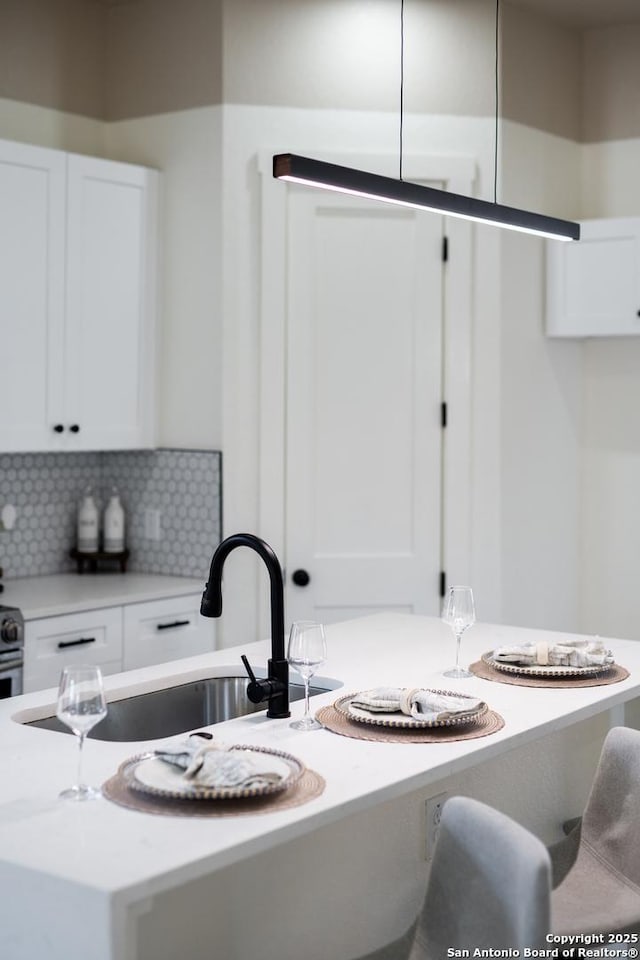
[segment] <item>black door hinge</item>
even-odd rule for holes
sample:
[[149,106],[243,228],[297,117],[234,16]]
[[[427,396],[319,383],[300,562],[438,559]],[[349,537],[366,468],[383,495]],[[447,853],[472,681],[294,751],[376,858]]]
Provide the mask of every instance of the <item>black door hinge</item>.
[[445,235],[442,239],[442,261],[447,262],[449,258],[449,238]]
[[447,413],[448,415],[447,407],[447,403],[442,401],[441,406],[441,426],[443,429],[447,427]]
[[445,598],[446,586],[446,572],[441,570],[439,580],[440,580],[439,585],[439,594],[441,598]]

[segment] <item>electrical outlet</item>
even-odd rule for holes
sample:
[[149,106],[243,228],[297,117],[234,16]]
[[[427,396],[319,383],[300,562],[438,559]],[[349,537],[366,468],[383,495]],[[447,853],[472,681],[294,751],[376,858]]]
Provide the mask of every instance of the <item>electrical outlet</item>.
[[161,539],[161,514],[160,510],[156,509],[147,508],[144,513],[145,538],[157,541]]
[[443,806],[447,798],[448,794],[444,792],[427,799],[425,804],[426,810],[425,859],[429,860],[432,858],[441,818]]

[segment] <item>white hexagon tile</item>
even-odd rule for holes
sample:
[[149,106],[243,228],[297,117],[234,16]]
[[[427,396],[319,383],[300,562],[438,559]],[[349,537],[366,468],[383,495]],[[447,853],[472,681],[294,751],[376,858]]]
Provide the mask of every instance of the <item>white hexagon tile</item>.
[[18,510],[14,529],[0,532],[0,562],[7,578],[58,573],[74,570],[75,564],[68,554],[76,541],[76,521],[78,505],[87,487],[91,486],[101,514],[113,486],[118,488],[126,516],[126,545],[131,550],[127,570],[206,578],[212,554],[220,539],[221,521],[221,454],[209,451],[161,449],[153,451],[0,454],[0,505],[12,504]]

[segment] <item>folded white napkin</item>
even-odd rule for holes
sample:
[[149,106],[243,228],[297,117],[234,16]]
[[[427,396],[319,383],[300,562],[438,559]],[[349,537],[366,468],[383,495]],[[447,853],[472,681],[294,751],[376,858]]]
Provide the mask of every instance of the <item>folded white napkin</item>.
[[164,761],[185,770],[188,768],[194,756],[203,745],[203,740],[199,738],[187,738],[177,742],[169,742],[154,751],[155,756]]
[[552,644],[546,641],[535,642],[519,645],[505,645],[493,651],[493,659],[502,662],[531,666],[540,665],[562,666],[580,668],[596,666],[607,667],[615,662],[611,651],[605,648],[603,642],[599,639],[566,639],[559,643]]
[[170,743],[154,751],[156,757],[183,769],[185,778],[197,785],[218,788],[238,787],[247,788],[261,787],[280,782],[290,774],[290,768],[284,761],[270,754],[247,750],[230,749],[218,743],[208,743],[203,746],[201,741],[189,739],[175,743]]
[[351,705],[372,712],[400,712],[415,719],[426,721],[446,720],[477,709],[482,705],[482,700],[465,697],[458,697],[422,688],[405,689],[405,688],[382,687],[358,693],[351,701]]

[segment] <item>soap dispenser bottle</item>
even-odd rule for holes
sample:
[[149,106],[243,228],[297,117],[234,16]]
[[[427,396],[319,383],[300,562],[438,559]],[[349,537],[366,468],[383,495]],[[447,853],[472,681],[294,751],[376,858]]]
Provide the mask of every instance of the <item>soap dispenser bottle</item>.
[[94,553],[98,551],[98,543],[99,525],[98,510],[93,495],[92,487],[88,487],[79,507],[77,521],[77,550],[82,553]]
[[104,552],[109,553],[120,553],[124,551],[125,535],[125,516],[117,488],[113,487],[109,501],[105,509],[103,526],[104,540]]

